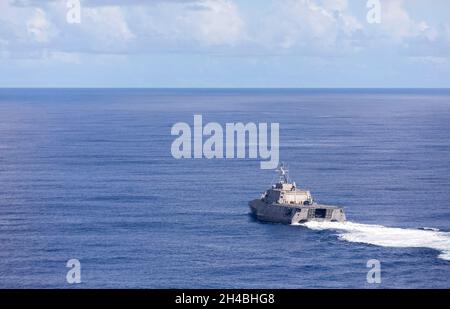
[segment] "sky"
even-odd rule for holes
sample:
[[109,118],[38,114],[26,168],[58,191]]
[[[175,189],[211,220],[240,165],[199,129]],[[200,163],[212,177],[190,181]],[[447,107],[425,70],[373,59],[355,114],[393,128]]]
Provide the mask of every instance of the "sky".
[[[0,87],[61,87],[230,88],[450,88],[450,0],[193,0],[80,0],[80,21],[73,23],[73,11],[69,5],[79,1],[69,0],[0,0]],[[368,23],[367,14],[372,9],[367,7],[368,2],[380,2],[379,23]]]

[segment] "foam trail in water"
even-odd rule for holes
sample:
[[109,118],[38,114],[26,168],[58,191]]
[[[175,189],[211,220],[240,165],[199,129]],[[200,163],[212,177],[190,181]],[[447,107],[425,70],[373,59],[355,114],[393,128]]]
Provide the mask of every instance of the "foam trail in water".
[[412,248],[430,248],[442,252],[438,257],[445,260],[450,260],[450,233],[443,232],[432,230],[406,229],[400,228],[394,228],[377,225],[362,224],[350,222],[341,223],[335,222],[307,222],[302,224],[297,224],[315,230],[336,230],[343,233],[338,234],[339,239],[345,240],[350,242],[363,243],[386,247]]

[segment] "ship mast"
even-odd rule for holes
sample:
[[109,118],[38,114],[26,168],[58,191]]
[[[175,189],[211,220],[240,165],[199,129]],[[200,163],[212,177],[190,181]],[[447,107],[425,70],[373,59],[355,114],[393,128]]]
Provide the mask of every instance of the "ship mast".
[[289,179],[288,174],[289,170],[287,168],[284,163],[282,163],[278,166],[277,170],[279,174],[279,183],[285,184],[289,183]]

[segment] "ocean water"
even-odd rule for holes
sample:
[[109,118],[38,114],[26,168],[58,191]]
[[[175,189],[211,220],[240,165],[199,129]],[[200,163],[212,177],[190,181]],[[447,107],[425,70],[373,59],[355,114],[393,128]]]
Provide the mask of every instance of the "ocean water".
[[[44,90],[4,89],[0,91],[0,288],[11,288],[450,288],[450,90],[93,90]],[[262,223],[250,217],[247,202],[257,197],[269,187],[275,176],[273,171],[260,169],[259,159],[211,160],[175,160],[171,155],[171,125],[181,121],[193,124],[193,114],[202,114],[204,122],[280,122],[280,153],[282,161],[289,163],[290,175],[300,187],[310,189],[318,202],[344,206],[349,223],[309,223],[297,226]],[[66,281],[66,261],[74,258],[81,262],[81,285],[69,285]],[[367,284],[367,262],[377,258],[381,264],[381,284]]]

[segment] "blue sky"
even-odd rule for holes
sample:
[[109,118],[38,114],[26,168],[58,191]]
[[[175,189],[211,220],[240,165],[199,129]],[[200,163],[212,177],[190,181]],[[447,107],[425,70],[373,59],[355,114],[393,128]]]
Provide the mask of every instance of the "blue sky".
[[450,2],[446,0],[381,0],[381,24],[369,24],[366,19],[367,11],[366,0],[153,0],[149,1],[127,0],[81,0],[81,24],[69,24],[66,17],[68,10],[66,0],[0,0],[0,87],[301,87],[450,87]]

